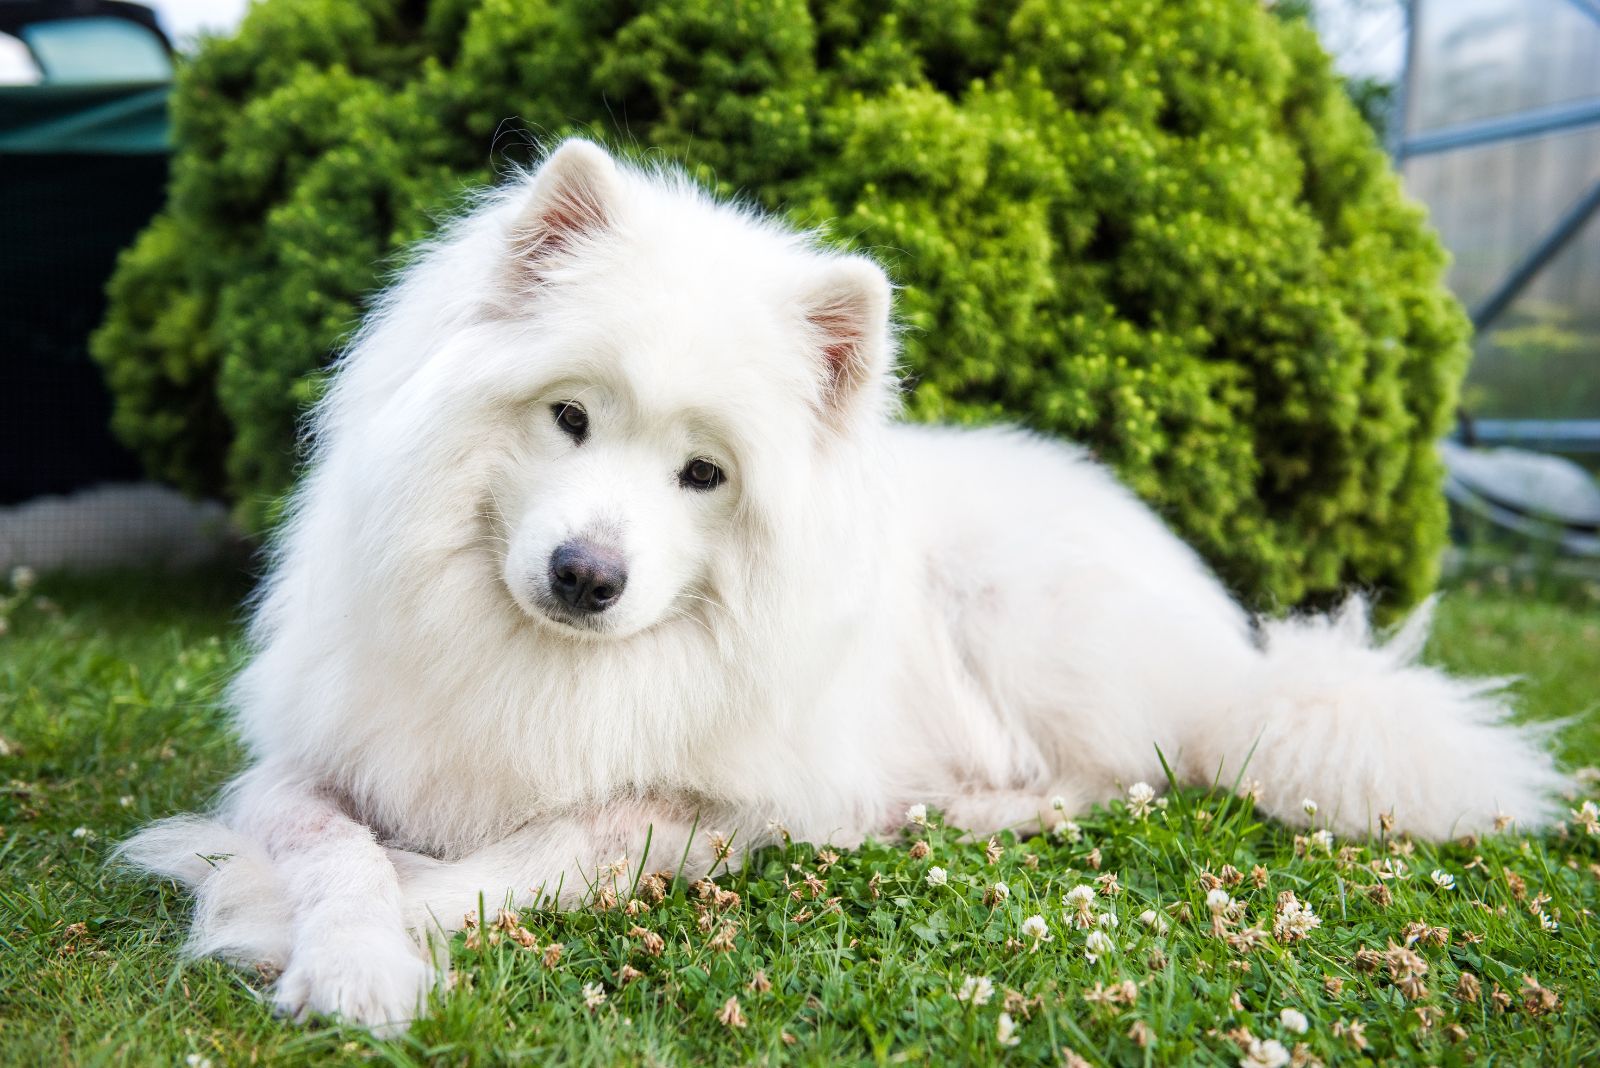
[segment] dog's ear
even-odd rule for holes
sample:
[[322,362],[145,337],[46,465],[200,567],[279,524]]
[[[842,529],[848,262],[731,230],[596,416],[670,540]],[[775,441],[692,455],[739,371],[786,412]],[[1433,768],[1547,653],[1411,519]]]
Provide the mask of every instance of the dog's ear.
[[862,256],[831,257],[802,297],[801,307],[824,373],[822,402],[825,415],[838,420],[862,406],[879,403],[889,396],[887,374],[893,353],[890,320],[892,286],[884,272],[874,261]]
[[509,254],[512,285],[524,292],[542,281],[544,271],[569,250],[611,226],[619,196],[620,179],[614,161],[601,147],[585,139],[568,139],[552,152],[534,176],[525,204],[511,228]]

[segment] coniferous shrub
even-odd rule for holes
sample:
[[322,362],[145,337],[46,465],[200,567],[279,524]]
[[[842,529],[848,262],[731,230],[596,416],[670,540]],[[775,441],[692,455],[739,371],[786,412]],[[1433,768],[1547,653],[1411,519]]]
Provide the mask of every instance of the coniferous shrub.
[[1434,441],[1446,430],[1467,356],[1465,317],[1440,283],[1444,256],[1306,27],[1274,18],[1255,0],[669,0],[266,0],[255,5],[236,36],[207,43],[182,72],[174,104],[177,146],[169,206],[122,260],[95,349],[118,399],[115,427],[156,473],[194,491],[226,494],[246,523],[261,530],[297,472],[296,424],[317,396],[322,373],[405,248],[504,166],[508,147],[583,132],[624,153],[674,160],[723,191],[740,193],[881,259],[899,284],[909,415],[923,420],[1009,420],[1088,443],[1198,547],[1248,601],[1264,608],[1327,600],[1342,584],[1362,583],[1406,604],[1430,589],[1446,527]]

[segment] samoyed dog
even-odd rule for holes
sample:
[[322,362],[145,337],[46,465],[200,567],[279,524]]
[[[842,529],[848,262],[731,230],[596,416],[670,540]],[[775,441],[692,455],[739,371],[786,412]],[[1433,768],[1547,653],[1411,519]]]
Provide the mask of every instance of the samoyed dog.
[[679,175],[624,167],[594,144],[574,139],[451,227],[386,294],[352,346],[316,419],[316,451],[254,616],[253,654],[228,699],[253,759],[211,815],[158,822],[123,846],[126,860],[194,888],[193,950],[282,969],[272,996],[286,1015],[331,1014],[374,1027],[400,1027],[424,1010],[441,965],[428,946],[480,905],[580,902],[621,859],[706,873],[729,841],[756,848],[781,834],[844,846],[896,830],[911,804],[938,806],[951,824],[979,832],[1037,826],[1140,780],[1162,781],[1161,750],[1183,782],[1231,781],[1247,766],[1265,812],[1302,824],[1308,796],[1334,830],[1361,834],[1382,814],[1431,839],[1492,826],[1501,813],[1537,825],[1562,781],[1536,731],[1509,726],[1495,683],[1456,679],[1414,662],[1427,630],[1423,612],[1385,642],[1373,639],[1359,599],[1332,617],[1255,622],[1165,525],[1080,449],[1012,429],[961,430],[897,424],[891,283],[869,258],[835,253],[748,210],[716,202]]

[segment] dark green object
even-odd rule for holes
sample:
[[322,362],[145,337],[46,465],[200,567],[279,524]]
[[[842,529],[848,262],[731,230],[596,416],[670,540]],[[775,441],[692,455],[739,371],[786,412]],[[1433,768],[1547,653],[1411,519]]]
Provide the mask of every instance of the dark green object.
[[93,483],[138,478],[139,463],[108,431],[112,405],[100,372],[88,356],[87,339],[105,312],[104,287],[119,254],[160,208],[167,179],[166,110],[168,87],[160,85],[28,86],[0,88],[0,247],[0,348],[5,352],[0,393],[6,401],[0,427],[0,503],[12,503],[43,494],[67,492]]
[[0,89],[0,154],[58,154],[89,155],[166,154],[169,148],[167,105],[169,84],[145,85],[32,86]]
[[922,0],[644,3],[516,0],[268,0],[254,6],[237,38],[209,43],[181,74],[174,112],[179,147],[168,209],[123,259],[95,350],[118,397],[117,428],[156,472],[200,491],[229,493],[246,522],[263,528],[297,471],[296,425],[317,395],[321,372],[405,247],[491,174],[495,150],[526,161],[529,142],[581,131],[619,149],[682,162],[699,176],[879,256],[900,284],[910,413],[917,418],[1013,421],[1087,442],[1169,518],[1252,604],[1270,609],[1326,600],[1355,582],[1406,605],[1431,588],[1446,529],[1435,441],[1447,430],[1466,356],[1467,323],[1441,283],[1443,255],[1306,27],[1274,19],[1257,0]]

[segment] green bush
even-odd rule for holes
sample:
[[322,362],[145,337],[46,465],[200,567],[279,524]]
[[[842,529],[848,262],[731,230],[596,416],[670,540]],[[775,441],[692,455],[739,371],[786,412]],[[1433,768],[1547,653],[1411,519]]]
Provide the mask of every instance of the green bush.
[[1263,608],[1327,600],[1340,585],[1362,583],[1407,604],[1430,588],[1446,525],[1433,442],[1446,428],[1467,354],[1465,318],[1440,284],[1443,256],[1305,26],[1273,18],[1257,0],[681,0],[653,3],[616,0],[267,0],[254,6],[236,38],[208,42],[182,73],[174,108],[178,145],[169,207],[124,258],[112,286],[113,309],[94,346],[118,397],[117,428],[157,473],[196,491],[228,494],[246,523],[261,529],[296,472],[295,425],[317,395],[321,372],[402,250],[493,173],[514,117],[513,147],[580,131],[625,152],[658,154],[882,259],[900,284],[910,414],[919,419],[1011,420],[1088,443],[1193,541],[1237,590]]

